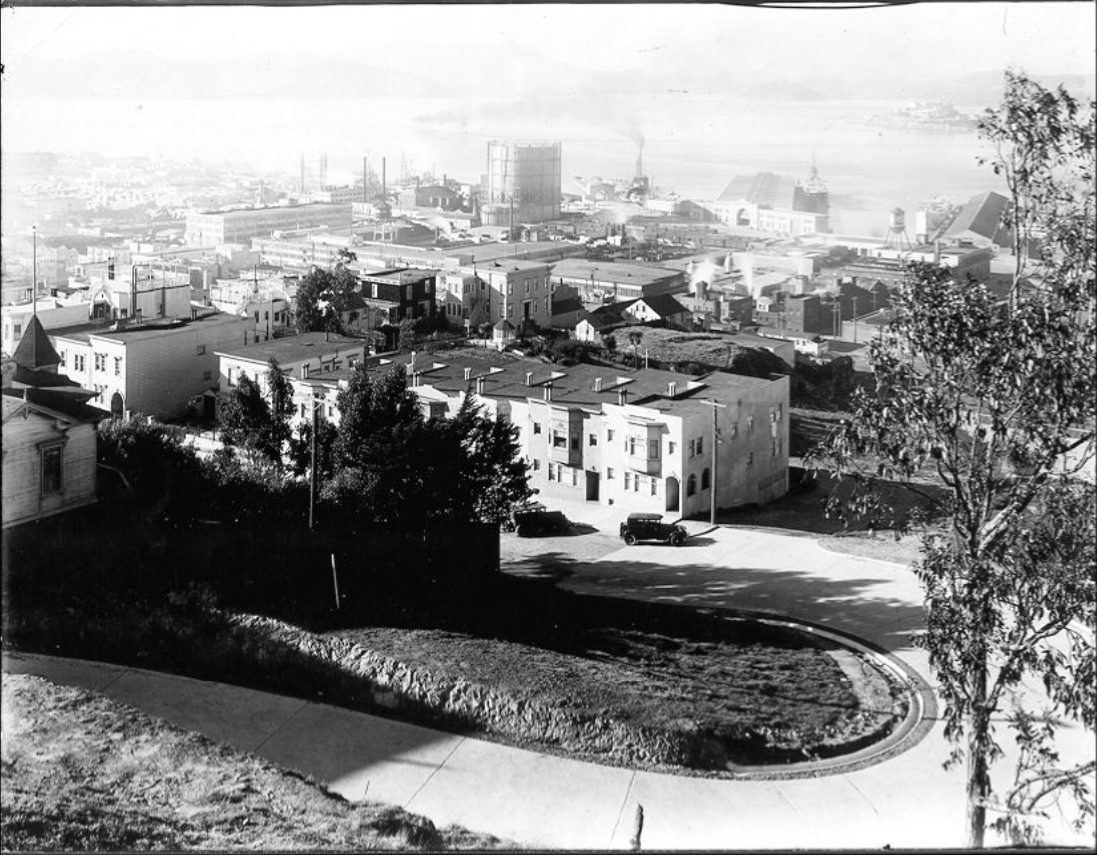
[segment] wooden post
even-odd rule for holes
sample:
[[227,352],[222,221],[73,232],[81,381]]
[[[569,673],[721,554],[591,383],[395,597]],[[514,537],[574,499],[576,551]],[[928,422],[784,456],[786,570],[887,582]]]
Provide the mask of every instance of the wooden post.
[[337,574],[335,554],[331,553],[331,562],[334,593],[336,607],[337,611],[340,607],[340,598]]

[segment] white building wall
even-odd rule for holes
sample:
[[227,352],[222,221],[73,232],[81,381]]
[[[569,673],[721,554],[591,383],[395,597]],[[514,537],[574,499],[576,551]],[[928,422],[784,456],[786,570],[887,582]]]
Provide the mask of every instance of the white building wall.
[[[73,423],[62,433],[57,427],[56,420],[50,415],[31,412],[27,419],[18,414],[3,424],[3,448],[2,522],[4,526],[13,525],[89,504],[96,499],[96,475],[97,442],[95,425],[86,423]],[[43,495],[40,445],[62,441],[62,491]]]

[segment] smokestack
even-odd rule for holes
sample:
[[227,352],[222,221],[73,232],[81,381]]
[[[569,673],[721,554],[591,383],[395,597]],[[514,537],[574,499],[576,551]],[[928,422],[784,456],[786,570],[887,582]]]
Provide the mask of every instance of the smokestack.
[[543,388],[544,394],[544,399],[547,403],[552,401],[552,383],[550,382],[545,384]]
[[643,139],[639,143],[639,147],[636,164],[636,179],[639,181],[644,176],[642,159],[643,147]]
[[363,167],[363,178],[362,201],[364,204],[368,204],[369,200],[368,191],[368,158],[364,156],[362,161]]
[[627,389],[622,389],[618,391],[618,406],[625,406],[627,403],[627,399],[628,393]]
[[482,396],[484,391],[485,380],[483,376],[476,377],[476,394]]
[[387,208],[387,162],[385,157],[382,157],[382,206]]

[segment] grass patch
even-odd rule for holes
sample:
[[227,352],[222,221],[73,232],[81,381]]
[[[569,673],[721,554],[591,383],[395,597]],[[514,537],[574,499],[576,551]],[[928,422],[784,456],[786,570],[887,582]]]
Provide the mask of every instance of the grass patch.
[[437,850],[503,848],[506,844],[489,835],[474,834],[456,826],[438,830],[429,820],[397,808],[369,803],[353,804],[324,790],[315,782],[250,755],[230,749],[91,692],[56,685],[36,676],[3,674],[4,734],[2,749],[3,786],[0,795],[4,819],[0,833],[0,847],[5,851],[41,851],[181,849],[356,850],[371,848]]

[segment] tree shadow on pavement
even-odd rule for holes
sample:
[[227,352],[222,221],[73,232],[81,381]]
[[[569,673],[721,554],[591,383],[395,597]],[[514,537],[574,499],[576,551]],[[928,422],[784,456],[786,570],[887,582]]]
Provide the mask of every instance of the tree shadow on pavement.
[[576,593],[635,598],[702,609],[724,609],[765,612],[816,623],[864,638],[888,650],[910,647],[910,633],[922,627],[925,616],[920,602],[895,597],[886,574],[876,578],[851,574],[848,578],[834,578],[805,571],[747,567],[721,568],[698,564],[667,565],[642,561],[606,561],[569,567],[572,573],[563,587]]

